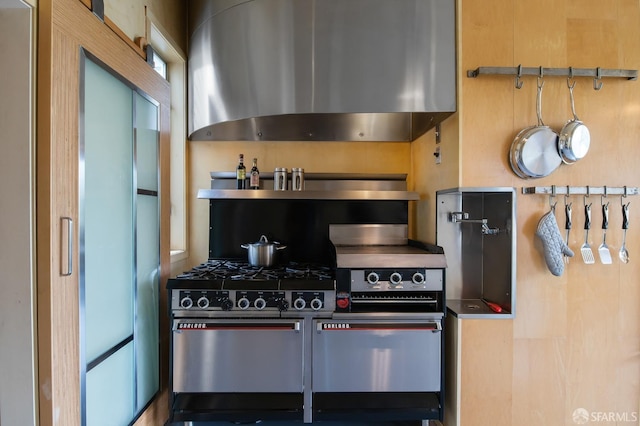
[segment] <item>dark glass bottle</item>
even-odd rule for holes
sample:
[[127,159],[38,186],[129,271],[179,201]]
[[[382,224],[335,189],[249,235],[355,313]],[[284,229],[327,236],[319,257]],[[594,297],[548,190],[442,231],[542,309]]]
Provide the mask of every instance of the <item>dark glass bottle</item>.
[[259,189],[260,182],[259,171],[259,170],[257,166],[257,158],[254,158],[252,167],[250,171],[250,189],[254,189],[255,190]]
[[237,189],[246,189],[246,168],[244,165],[244,159],[243,154],[239,154],[239,163],[236,170]]

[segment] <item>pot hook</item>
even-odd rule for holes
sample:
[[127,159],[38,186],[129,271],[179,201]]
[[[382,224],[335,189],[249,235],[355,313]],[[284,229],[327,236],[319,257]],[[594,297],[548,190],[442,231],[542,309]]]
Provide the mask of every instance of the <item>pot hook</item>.
[[515,77],[515,88],[517,89],[521,89],[523,85],[524,82],[521,80],[522,72],[522,66],[520,63],[517,68],[517,73]]
[[567,80],[567,85],[569,89],[570,95],[570,103],[571,109],[574,119],[574,121],[580,121],[576,113],[575,108],[574,96],[573,91],[576,84],[576,81],[571,82],[571,78],[570,76]]
[[537,77],[537,88],[536,109],[538,124],[538,126],[544,126],[544,123],[542,119],[542,89],[544,85],[543,76],[542,78],[542,73],[541,71],[541,75]]
[[593,81],[593,86],[594,90],[599,90],[602,88],[603,84],[601,80],[601,69],[599,66],[596,70],[596,76]]
[[555,213],[555,209],[557,204],[556,195],[556,190],[555,185],[552,185],[551,189],[551,193],[549,196],[549,205],[552,212]]

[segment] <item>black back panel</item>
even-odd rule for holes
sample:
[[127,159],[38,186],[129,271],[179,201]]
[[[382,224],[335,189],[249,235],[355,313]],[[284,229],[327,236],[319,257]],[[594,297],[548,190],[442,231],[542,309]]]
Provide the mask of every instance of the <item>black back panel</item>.
[[287,246],[285,250],[280,250],[277,257],[280,264],[291,261],[320,263],[330,265],[335,264],[335,254],[329,239],[329,224],[408,224],[408,201],[349,200],[221,200],[210,200],[210,219],[209,258],[247,258],[247,251],[241,248],[241,244],[257,242],[263,234],[271,241],[276,241]]

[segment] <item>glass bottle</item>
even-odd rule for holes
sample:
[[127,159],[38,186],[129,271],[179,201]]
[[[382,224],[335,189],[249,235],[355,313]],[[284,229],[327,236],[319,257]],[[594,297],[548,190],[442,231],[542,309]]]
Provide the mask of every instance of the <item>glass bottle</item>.
[[243,154],[239,154],[239,163],[236,170],[237,189],[246,189],[246,168],[244,165],[244,159]]
[[257,158],[254,158],[252,167],[250,171],[250,189],[254,189],[255,190],[259,189],[260,182],[259,174],[259,170],[257,166]]

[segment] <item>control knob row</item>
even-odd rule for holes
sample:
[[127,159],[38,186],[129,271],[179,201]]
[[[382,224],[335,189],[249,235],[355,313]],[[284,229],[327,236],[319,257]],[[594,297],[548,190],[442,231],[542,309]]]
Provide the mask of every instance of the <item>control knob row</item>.
[[[317,298],[312,299],[309,304],[311,309],[315,311],[321,309],[323,305],[322,300],[316,297]],[[303,310],[306,306],[307,302],[301,297],[300,297],[293,301],[294,308],[297,310]]]
[[[184,309],[191,309],[194,305],[193,299],[189,296],[184,296],[180,301],[180,307]],[[203,309],[207,309],[210,305],[210,300],[205,296],[203,296],[198,299],[196,303],[195,303],[198,308]],[[233,305],[231,301],[227,298],[220,301],[220,307],[224,310],[230,310]]]
[[[257,297],[253,303],[253,307],[258,310],[264,310],[267,306],[267,301],[261,297]],[[246,297],[242,297],[237,302],[238,306],[241,310],[245,310],[251,308],[251,301]],[[289,307],[289,303],[284,299],[277,299],[277,306],[280,311],[286,311]]]
[[[380,279],[379,273],[372,271],[367,275],[366,279],[369,284],[374,285],[378,283]],[[402,275],[398,272],[393,272],[389,278],[389,282],[393,285],[399,285],[403,280]],[[415,284],[423,284],[425,280],[424,274],[420,272],[415,272],[412,276],[412,282]]]

